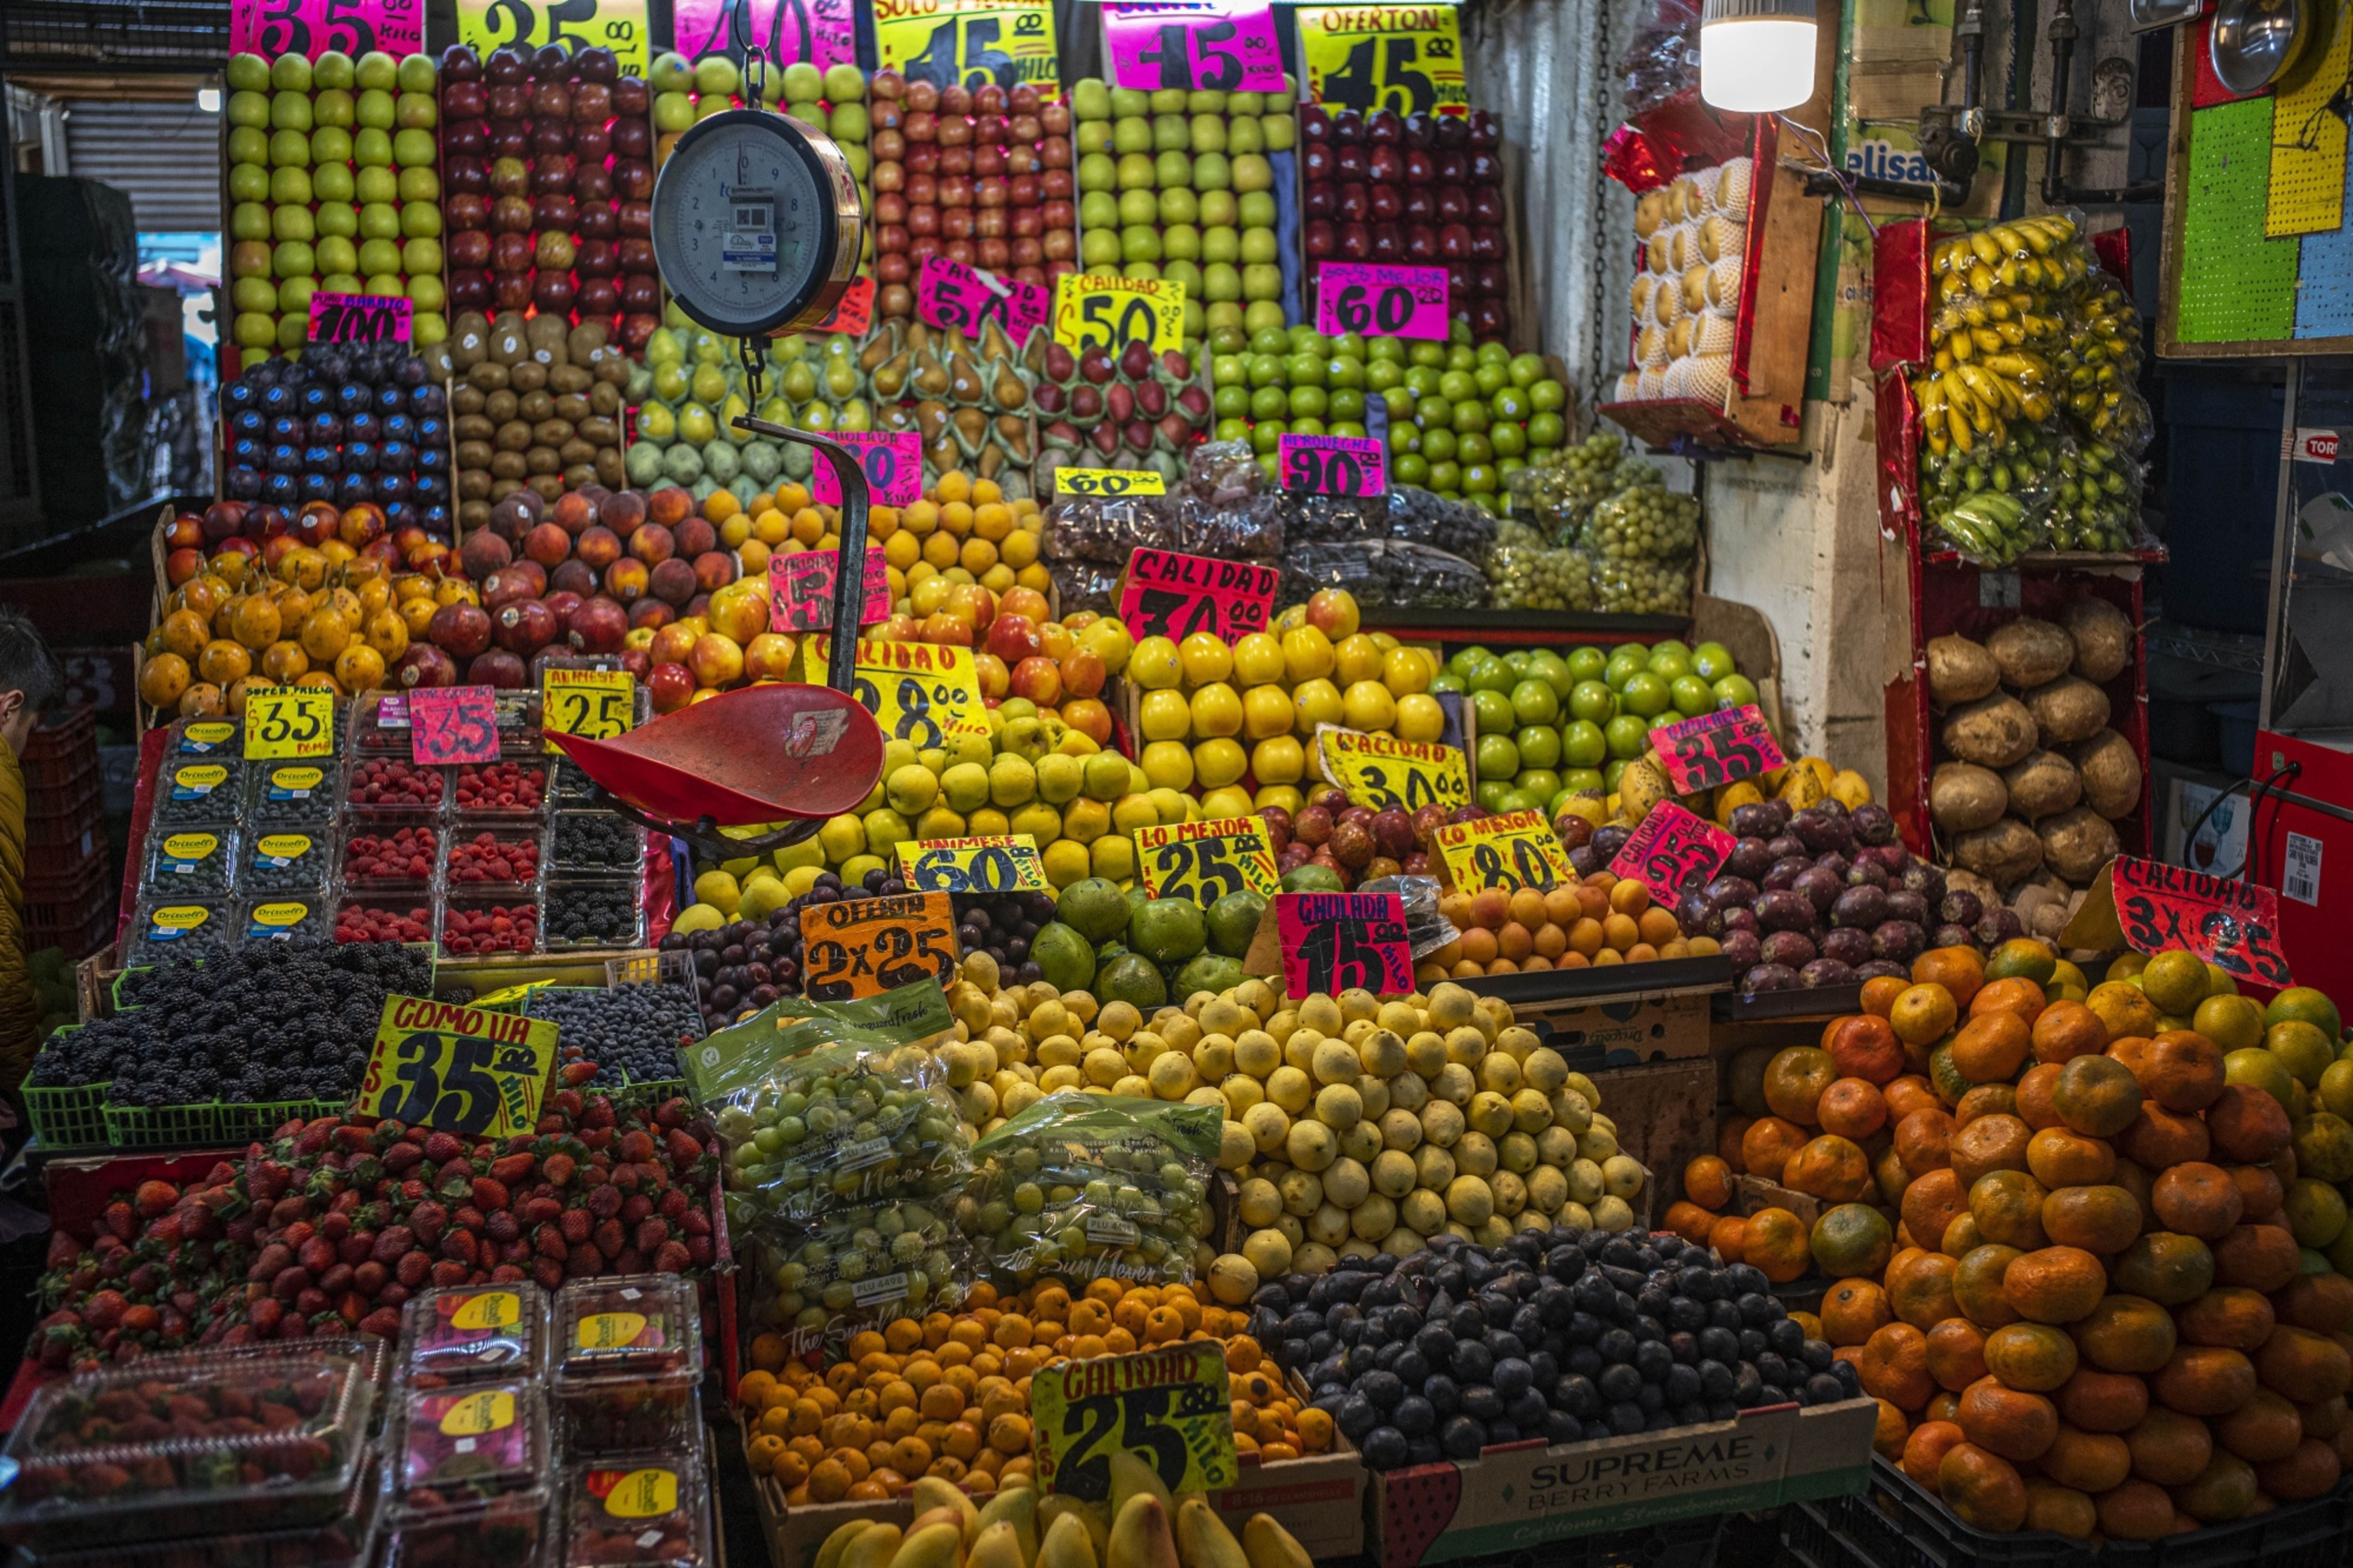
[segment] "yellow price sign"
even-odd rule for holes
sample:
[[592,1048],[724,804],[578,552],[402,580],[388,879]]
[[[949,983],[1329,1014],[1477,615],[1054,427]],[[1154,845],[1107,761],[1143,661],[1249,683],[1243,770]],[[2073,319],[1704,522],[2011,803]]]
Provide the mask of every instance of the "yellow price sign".
[[1163,279],[1139,279],[1073,273],[1064,275],[1056,281],[1052,321],[1053,339],[1076,353],[1100,346],[1117,355],[1131,343],[1145,343],[1154,354],[1182,349],[1186,288],[1182,281]]
[[248,690],[244,716],[243,755],[248,759],[292,759],[332,756],[334,750],[334,693],[317,687],[267,687]]
[[500,1139],[533,1132],[557,1054],[557,1024],[477,1006],[396,994],[387,996],[353,1114],[392,1119],[479,1138]]
[[1062,467],[1056,469],[1056,489],[1062,494],[1112,498],[1133,496],[1162,497],[1167,492],[1163,475],[1150,470],[1107,469]]
[[1050,890],[1033,835],[977,836],[933,841],[902,840],[897,847],[902,875],[910,889],[916,893],[1042,892]]
[[1467,113],[1468,100],[1457,5],[1437,4],[1422,5],[1300,5],[1295,13],[1310,98],[1315,102],[1368,111],[1386,108],[1399,113]]
[[1577,880],[1559,837],[1539,810],[1531,809],[1439,826],[1432,835],[1455,887],[1467,892],[1494,888],[1509,892],[1529,888],[1540,891]]
[[1183,898],[1207,906],[1231,893],[1251,890],[1270,899],[1280,889],[1280,874],[1270,832],[1261,817],[1251,816],[1140,827],[1133,835],[1137,848],[1139,874],[1151,898]]
[[649,29],[646,0],[457,0],[459,39],[486,56],[494,48],[512,45],[528,50],[554,42],[573,54],[599,46],[614,52],[621,73],[643,77],[648,70]]
[[1409,742],[1327,724],[1317,726],[1318,752],[1324,775],[1346,794],[1352,804],[1380,810],[1395,805],[1411,813],[1434,803],[1453,809],[1470,803],[1468,763],[1461,748],[1434,743]]
[[987,0],[959,5],[956,0],[874,0],[875,34],[881,67],[898,69],[907,79],[974,88],[993,84],[1008,89],[1026,81],[1050,92],[1058,90],[1059,59],[1050,0]]
[[[923,643],[860,639],[857,646],[851,695],[875,717],[886,740],[909,740],[919,751],[946,746],[955,737],[987,738],[991,732],[971,648]],[[812,635],[804,640],[806,679],[812,683],[823,683],[829,657],[829,637]]]
[[[632,729],[635,721],[636,681],[630,671],[550,668],[543,673],[542,722],[543,733],[565,733],[595,740],[610,740]],[[561,751],[552,741],[543,740],[543,750],[552,754]]]
[[1171,1491],[1198,1491],[1231,1486],[1240,1475],[1231,1420],[1229,1378],[1220,1346],[1213,1342],[1188,1342],[1132,1355],[1092,1358],[1040,1370],[1031,1379],[1030,1407],[1037,1479],[1048,1491],[1091,1501],[1109,1498],[1111,1454],[1124,1449],[1150,1464]]

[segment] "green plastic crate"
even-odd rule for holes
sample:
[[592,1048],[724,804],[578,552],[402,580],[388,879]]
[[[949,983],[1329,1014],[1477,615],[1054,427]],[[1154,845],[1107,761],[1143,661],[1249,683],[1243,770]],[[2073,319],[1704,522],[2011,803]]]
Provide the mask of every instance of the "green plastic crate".
[[307,1121],[322,1115],[336,1114],[347,1107],[309,1100],[285,1102],[222,1102],[210,1106],[216,1142],[236,1144],[267,1139],[289,1121],[299,1118]]
[[216,1104],[206,1103],[150,1109],[108,1105],[104,1113],[109,1142],[121,1149],[174,1149],[206,1147],[221,1142],[216,1134]]
[[[66,1088],[43,1088],[26,1083],[21,1089],[37,1139],[43,1149],[57,1150],[106,1145],[109,1140],[104,1107],[110,1085],[103,1083]],[[84,1026],[77,1024],[59,1026],[53,1035],[65,1035]]]

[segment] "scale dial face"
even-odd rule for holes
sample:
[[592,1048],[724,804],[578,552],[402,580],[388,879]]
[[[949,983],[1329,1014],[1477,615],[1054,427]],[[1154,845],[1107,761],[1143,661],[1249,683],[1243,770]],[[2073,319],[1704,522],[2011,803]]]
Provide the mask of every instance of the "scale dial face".
[[863,219],[856,183],[838,146],[781,116],[758,109],[737,109],[704,119],[681,135],[658,178],[653,196],[652,238],[657,266],[672,297],[689,317],[715,331],[733,336],[765,336],[813,324],[826,317],[855,272]]

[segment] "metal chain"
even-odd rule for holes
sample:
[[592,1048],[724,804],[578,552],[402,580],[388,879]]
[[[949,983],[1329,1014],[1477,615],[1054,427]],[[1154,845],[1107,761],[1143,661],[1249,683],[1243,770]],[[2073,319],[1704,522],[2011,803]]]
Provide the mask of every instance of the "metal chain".
[[754,338],[746,337],[738,340],[739,353],[744,371],[747,392],[747,400],[751,410],[756,412],[762,404],[765,355],[765,345]]
[[[740,52],[747,105],[756,110],[766,105],[765,90],[769,62],[757,46],[752,0],[733,0],[728,11],[731,47]],[[756,411],[763,400],[765,345],[747,336],[739,340],[738,346],[751,409]]]

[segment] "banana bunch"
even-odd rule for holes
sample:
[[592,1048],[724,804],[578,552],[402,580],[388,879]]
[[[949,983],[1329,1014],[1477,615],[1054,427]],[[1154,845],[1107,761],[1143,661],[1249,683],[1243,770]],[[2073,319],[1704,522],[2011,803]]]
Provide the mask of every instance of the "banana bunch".
[[1998,452],[2006,443],[2011,425],[2020,421],[2039,425],[2051,418],[2056,408],[2049,388],[2053,383],[2053,367],[2046,357],[2031,350],[2005,348],[2002,352],[1956,362],[1942,349],[1931,372],[1914,379],[1912,386],[1929,452],[1939,457],[1951,450],[1966,455],[1981,448]]
[[2097,273],[2084,289],[2072,316],[2068,338],[2052,357],[2059,393],[2064,409],[2095,437],[2137,455],[2152,435],[2152,421],[2145,400],[2137,391],[2142,349],[2139,322],[2130,302],[2115,279]]

